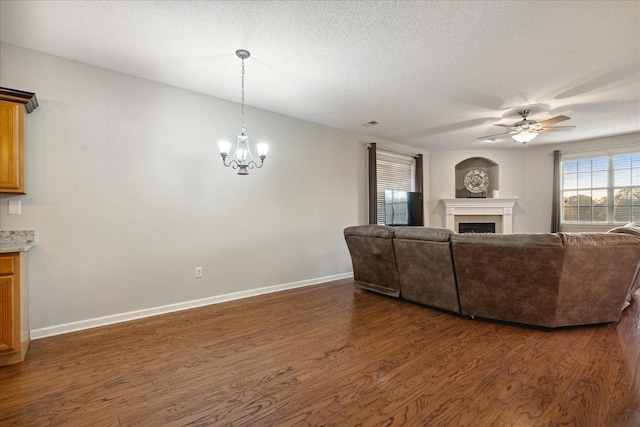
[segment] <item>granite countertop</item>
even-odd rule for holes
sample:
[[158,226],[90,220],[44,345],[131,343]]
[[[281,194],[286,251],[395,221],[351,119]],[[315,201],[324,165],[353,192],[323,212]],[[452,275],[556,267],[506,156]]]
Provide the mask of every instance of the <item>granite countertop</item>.
[[7,253],[28,251],[30,249],[35,245],[35,234],[34,230],[14,230],[12,231],[0,231],[0,253]]

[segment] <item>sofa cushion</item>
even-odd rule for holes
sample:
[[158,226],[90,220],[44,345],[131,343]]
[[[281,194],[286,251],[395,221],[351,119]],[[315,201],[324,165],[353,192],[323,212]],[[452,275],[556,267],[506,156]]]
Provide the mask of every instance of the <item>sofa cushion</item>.
[[565,246],[612,246],[637,245],[639,242],[638,238],[632,234],[601,232],[577,233],[573,233],[561,232],[560,235]]
[[382,225],[377,225],[373,224],[371,225],[366,225],[354,226],[348,227],[344,229],[344,236],[354,236],[367,237],[382,238],[386,238],[390,239],[394,237],[396,231],[397,230],[393,227]]
[[526,247],[530,248],[539,247],[563,247],[562,239],[557,234],[547,233],[534,233],[512,234],[483,234],[465,233],[463,234],[453,234],[451,238],[452,244],[478,245],[508,247]]
[[451,230],[443,228],[425,227],[401,227],[396,232],[396,239],[422,240],[426,241],[449,242],[450,238],[453,233]]

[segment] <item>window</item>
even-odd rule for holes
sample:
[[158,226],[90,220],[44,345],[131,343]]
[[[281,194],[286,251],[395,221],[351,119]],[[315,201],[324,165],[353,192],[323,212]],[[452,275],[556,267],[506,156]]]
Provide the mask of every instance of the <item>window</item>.
[[[408,155],[377,149],[377,143],[368,143],[367,147],[368,167],[368,220],[369,224],[399,225],[404,224],[419,226],[424,225],[423,202],[422,198],[423,186],[423,154]],[[385,210],[390,210],[392,214],[388,219]],[[385,204],[385,194],[390,194],[387,198],[388,204]],[[401,196],[402,191],[406,193]]]
[[562,223],[626,223],[634,221],[640,221],[640,152],[609,155],[563,160],[561,165],[563,205],[562,210]]
[[385,197],[385,190],[389,190],[404,191],[408,192],[413,191],[415,159],[405,156],[395,155],[390,153],[379,151],[376,164],[377,182],[377,223],[383,225],[386,223]]

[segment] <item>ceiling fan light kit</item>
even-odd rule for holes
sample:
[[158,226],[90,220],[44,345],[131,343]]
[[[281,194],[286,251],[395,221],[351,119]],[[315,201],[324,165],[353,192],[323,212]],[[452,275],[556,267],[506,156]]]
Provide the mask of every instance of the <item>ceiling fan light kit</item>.
[[531,132],[527,130],[524,130],[520,132],[512,135],[512,139],[524,145],[534,139],[534,138],[539,134],[535,132]]
[[514,141],[521,143],[524,145],[536,138],[539,133],[553,131],[562,131],[574,129],[576,126],[568,126],[550,127],[550,125],[564,121],[569,120],[569,117],[561,115],[539,122],[533,120],[529,120],[528,117],[531,113],[531,110],[523,110],[518,112],[522,118],[522,120],[512,125],[499,124],[495,124],[495,126],[505,127],[509,129],[509,131],[503,133],[477,138],[484,140],[495,140],[496,137],[500,137],[510,135]]

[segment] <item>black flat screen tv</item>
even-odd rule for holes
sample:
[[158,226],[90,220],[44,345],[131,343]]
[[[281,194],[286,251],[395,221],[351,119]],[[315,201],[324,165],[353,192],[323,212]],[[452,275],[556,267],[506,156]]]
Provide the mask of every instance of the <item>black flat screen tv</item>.
[[391,226],[420,226],[424,225],[423,216],[423,206],[422,193],[394,190],[385,190],[385,224]]

